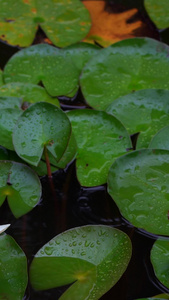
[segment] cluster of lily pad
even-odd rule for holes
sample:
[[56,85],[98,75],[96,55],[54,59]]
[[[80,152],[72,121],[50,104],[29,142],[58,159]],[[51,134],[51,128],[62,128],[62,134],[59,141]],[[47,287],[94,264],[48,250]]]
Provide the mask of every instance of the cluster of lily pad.
[[[0,74],[0,207],[7,197],[9,206],[14,216],[18,218],[33,209],[41,199],[41,184],[38,176],[48,175],[60,168],[65,168],[72,160],[76,160],[77,178],[82,186],[91,187],[107,183],[109,193],[119,208],[122,215],[134,226],[161,237],[155,242],[151,252],[151,261],[156,275],[160,282],[169,289],[169,274],[168,270],[169,258],[168,238],[169,234],[169,209],[168,205],[169,193],[168,181],[169,177],[169,145],[168,141],[169,123],[169,47],[161,42],[147,38],[137,38],[124,40],[104,49],[84,43],[68,45],[81,39],[89,29],[88,14],[80,2],[75,0],[78,13],[83,12],[86,20],[79,22],[77,15],[74,29],[67,28],[69,32],[78,29],[73,36],[69,35],[68,40],[62,39],[65,23],[61,16],[66,16],[67,23],[71,22],[70,13],[71,3],[53,2],[53,6],[47,5],[45,1],[36,1],[36,8],[33,0],[25,1],[17,1],[24,16],[24,29],[28,31],[27,24],[31,27],[29,39],[19,35],[21,46],[27,46],[32,43],[38,23],[55,45],[68,47],[61,49],[45,44],[40,44],[21,50],[12,57]],[[32,286],[38,290],[48,289],[68,284],[73,284],[59,299],[97,300],[117,282],[126,269],[130,260],[132,250],[130,238],[123,232],[111,227],[100,225],[78,227],[67,231],[55,237],[42,247],[35,256],[30,266],[29,275]],[[28,276],[26,256],[11,236],[4,233],[5,227],[0,225],[0,298],[20,300],[24,297]],[[12,0],[4,1],[0,0],[1,9],[0,16],[3,20],[1,38],[15,45],[18,37],[16,33],[23,21],[18,16],[18,7]],[[88,108],[72,110],[65,113],[60,108],[59,96],[74,97],[80,86]],[[51,18],[46,19],[41,10],[42,2]],[[155,299],[169,299],[168,295],[160,295]],[[11,15],[6,14],[6,4],[10,9]],[[60,29],[52,27],[58,22]],[[63,10],[57,15],[61,5]],[[150,1],[146,0],[147,10]]]

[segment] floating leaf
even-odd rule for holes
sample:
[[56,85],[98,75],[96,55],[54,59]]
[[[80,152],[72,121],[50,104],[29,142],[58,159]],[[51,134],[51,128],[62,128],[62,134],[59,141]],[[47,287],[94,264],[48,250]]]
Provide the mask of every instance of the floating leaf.
[[[126,11],[118,12],[120,13],[115,12],[115,13],[108,9],[108,2],[104,1],[99,1],[85,0],[84,3],[85,7],[89,10],[92,20],[92,26],[88,34],[84,40],[88,42],[98,42],[101,46],[106,47],[120,40],[128,38],[135,37],[139,35],[144,36],[145,25],[140,17],[139,20],[137,15],[137,20],[134,21],[134,18],[139,11],[135,8]],[[132,20],[132,22],[129,21]],[[115,3],[114,4],[115,7]]]
[[39,25],[44,32],[45,32],[47,36],[53,43],[59,47],[63,47],[81,40],[88,32],[90,28],[90,17],[87,10],[79,0],[64,0],[60,1],[50,0],[46,2],[46,0],[18,0],[17,4],[11,0],[0,0],[0,8],[1,6],[0,15],[0,38],[12,45],[19,45],[22,47],[26,47],[32,44]]
[[163,150],[142,149],[140,150],[134,151],[119,158],[112,164],[108,177],[108,191],[118,206],[123,216],[135,226],[143,229],[154,234],[167,235],[169,234],[169,219],[168,215],[169,207],[169,187],[168,183],[169,177],[169,151]]
[[106,109],[107,112],[112,114],[120,120],[124,125],[130,134],[139,133],[136,147],[138,149],[148,147],[151,140],[158,130],[169,124],[169,91],[165,90],[151,89],[141,90],[121,97],[113,101],[111,105]]
[[152,20],[156,25],[159,29],[163,29],[164,28],[169,27],[169,9],[168,0],[144,0],[144,4],[147,11],[149,15]]
[[23,299],[28,280],[27,275],[27,261],[24,253],[19,246],[11,236],[5,234],[1,234],[0,237],[0,266],[1,264],[0,273],[0,299],[21,300]]
[[98,52],[99,48],[95,46],[84,43],[80,43],[71,46],[64,49],[58,49],[53,47],[49,45],[43,44],[36,45],[20,51],[11,58],[7,64],[5,68],[4,75],[4,80],[6,83],[17,82],[37,84],[41,81],[48,92],[51,96],[74,95],[79,87],[79,78],[81,71],[85,64],[94,54]]
[[22,102],[21,98],[16,97],[4,96],[0,96],[0,110],[8,108],[15,109],[21,109],[21,106]]
[[9,161],[0,161],[0,206],[2,205],[6,197],[8,197],[8,203],[11,210],[15,217],[17,218],[25,214],[31,210],[37,204],[40,199],[41,193],[41,185],[39,180],[36,174],[27,166],[20,163]]
[[117,229],[106,226],[96,225],[92,226],[88,226],[78,227],[62,233],[51,240],[50,242],[43,246],[35,256],[30,268],[30,277],[33,287],[38,290],[43,290],[59,286],[74,283],[60,298],[66,300],[74,300],[76,299],[81,300],[90,299],[97,300],[113,286],[120,278],[128,265],[131,255],[131,243],[127,235]]
[[0,86],[4,84],[3,82],[2,71],[0,68]]
[[119,42],[107,48],[102,50],[87,63],[83,70],[80,82],[83,94],[87,102],[94,108],[103,110],[117,98],[136,90],[152,88],[163,89],[169,89],[169,47],[161,42],[147,38],[135,38],[131,39],[127,39]]
[[59,106],[59,102],[57,98],[54,98],[50,97],[43,87],[38,86],[33,84],[27,83],[20,83],[16,82],[18,83],[11,83],[4,85],[0,88],[0,96],[11,96],[20,97],[22,100],[22,102],[32,103],[41,102],[39,101],[47,102],[51,103],[57,106]]
[[168,138],[169,134],[169,126],[167,126],[163,128],[158,132],[157,133],[153,138],[150,143],[149,148],[164,149],[169,150],[169,142]]
[[154,243],[152,250],[151,251],[151,260],[154,270],[156,276],[161,283],[168,288],[169,288],[169,267],[168,269],[169,261],[169,240],[159,239]]
[[82,110],[73,110],[67,113],[72,125],[73,132],[75,136],[77,142],[78,152],[76,160],[77,173],[77,177],[80,182],[82,186],[95,186],[100,185],[106,183],[108,171],[111,165],[115,159],[119,156],[124,154],[128,149],[132,147],[129,135],[123,125],[114,117],[104,112],[101,112],[88,109]]
[[37,166],[42,156],[44,148],[46,147],[48,151],[52,153],[52,154],[58,162],[63,155],[67,147],[70,138],[71,132],[71,126],[68,118],[62,110],[55,106],[49,103],[40,102],[31,105],[27,110],[23,112],[16,125],[13,135],[13,142],[15,150],[20,157],[27,162],[35,166]]
[[1,146],[0,147],[0,160],[8,160],[8,150],[5,148]]
[[15,125],[18,119],[22,113],[22,110],[17,108],[5,108],[0,110],[0,133],[1,131],[0,138],[0,145],[8,149],[13,150],[14,150],[14,148],[12,140],[12,136]]
[[0,225],[0,234],[7,230],[10,226],[12,224],[7,224],[3,225]]

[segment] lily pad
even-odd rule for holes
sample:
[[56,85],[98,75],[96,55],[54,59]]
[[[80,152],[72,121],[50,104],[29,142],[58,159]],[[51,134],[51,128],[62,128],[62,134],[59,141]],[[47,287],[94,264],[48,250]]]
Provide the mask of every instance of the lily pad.
[[20,157],[27,162],[35,166],[38,165],[43,153],[45,146],[50,153],[54,156],[57,161],[59,161],[63,155],[68,145],[71,133],[71,125],[67,116],[62,110],[55,106],[49,103],[40,102],[31,105],[27,110],[23,112],[16,125],[13,135],[13,142],[15,150]]
[[81,110],[78,109],[68,112],[68,116],[71,122],[74,135],[77,142],[77,155],[76,159],[77,177],[79,181],[82,186],[95,186],[100,185],[106,183],[108,171],[111,165],[118,156],[125,154],[128,149],[132,147],[129,135],[125,128],[118,119],[104,112],[87,109]]
[[163,128],[158,132],[157,133],[153,138],[150,143],[149,148],[164,149],[169,150],[169,142],[168,138],[169,134],[169,126],[167,126]]
[[169,27],[169,9],[168,0],[144,0],[144,4],[147,11],[149,15],[149,16],[159,29],[163,29],[164,28]]
[[117,282],[124,272],[129,262],[131,255],[131,244],[130,240],[126,234],[114,228],[99,225],[89,226],[78,227],[62,233],[51,240],[50,242],[43,246],[35,256],[30,268],[30,277],[31,283],[35,289],[40,290],[48,289],[72,283],[72,286],[59,298],[60,300],[75,299],[81,300],[90,299],[97,300],[113,286]]
[[116,203],[119,208],[121,213],[129,222],[135,226],[157,235],[169,235],[169,220],[168,216],[169,206],[169,188],[168,184],[169,176],[168,168],[169,160],[169,151],[163,150],[141,149],[143,150],[137,150],[118,158],[113,164],[110,169],[108,177],[108,192]]
[[21,109],[22,102],[21,98],[16,97],[4,96],[0,96],[0,110],[8,108],[15,109]]
[[75,95],[76,92],[79,86],[79,78],[81,71],[85,64],[93,55],[97,53],[99,48],[95,46],[84,43],[80,43],[71,46],[64,49],[58,49],[53,47],[49,45],[43,44],[36,45],[20,51],[11,58],[7,64],[4,71],[4,79],[5,83],[17,82],[37,84],[41,81],[49,94],[54,97],[63,95],[70,96]]
[[0,110],[0,133],[1,131],[0,138],[0,145],[8,149],[13,150],[14,150],[13,142],[12,141],[12,136],[15,125],[17,123],[18,119],[22,113],[23,112],[21,109],[15,108],[5,108]]
[[64,47],[83,39],[90,29],[90,17],[89,13],[82,3],[78,0],[71,0],[73,1],[66,0],[58,1],[50,0],[46,2],[46,0],[32,0],[26,1],[18,0],[17,4],[11,0],[0,0],[0,5],[1,9],[0,14],[0,38],[12,45],[19,45],[22,47],[26,47],[32,44],[39,25],[44,32],[45,32],[47,36],[53,43],[59,47]]
[[168,269],[169,261],[169,240],[162,239],[158,239],[154,244],[152,249],[151,252],[151,260],[154,270],[156,276],[161,283],[169,289],[169,267]]
[[26,102],[27,105],[41,101],[51,103],[57,106],[59,106],[59,102],[57,98],[54,98],[50,97],[43,87],[39,86],[29,83],[12,83],[14,82],[7,84],[0,87],[0,97],[3,96],[8,96],[19,97],[22,99],[22,103]]
[[24,253],[19,246],[11,236],[5,234],[1,234],[0,237],[0,266],[1,264],[0,273],[0,299],[21,300],[23,299],[28,280],[27,275],[27,262],[26,257]]
[[27,166],[23,164],[15,162],[9,161],[0,161],[0,207],[7,197],[9,206],[13,214],[17,218],[23,215],[32,210],[35,205],[37,204],[40,199],[41,195],[41,185],[38,177],[34,171]]
[[111,105],[106,109],[107,112],[113,115],[119,119],[124,125],[130,134],[140,133],[137,140],[136,148],[138,149],[148,147],[149,144],[152,138],[160,129],[169,124],[169,90],[151,89],[147,89],[145,90],[141,90],[121,97],[113,101]]
[[3,83],[2,70],[0,68],[0,86],[1,86],[5,83]]
[[127,39],[114,44],[107,48],[102,50],[86,64],[82,72],[80,83],[84,97],[89,104],[96,109],[105,110],[110,103],[114,100],[121,96],[128,94],[133,91],[150,88],[165,89],[169,89],[169,46],[158,41],[148,38],[134,38],[132,39]]

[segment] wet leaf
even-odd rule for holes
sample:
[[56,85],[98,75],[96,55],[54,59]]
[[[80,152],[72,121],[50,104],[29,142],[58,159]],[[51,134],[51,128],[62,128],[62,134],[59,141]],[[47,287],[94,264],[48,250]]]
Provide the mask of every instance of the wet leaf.
[[3,225],[0,225],[0,234],[1,234],[9,228],[11,224],[7,224]]
[[156,276],[161,283],[168,288],[169,288],[169,267],[168,269],[169,261],[169,240],[162,239],[158,239],[157,242],[156,240],[151,251],[151,260],[154,270]]
[[149,148],[164,149],[169,150],[169,142],[168,138],[169,134],[169,126],[167,126],[163,128],[158,132],[157,133],[153,138],[150,143]]
[[31,103],[42,102],[42,101],[45,102],[51,103],[57,106],[59,106],[59,102],[57,98],[53,98],[49,96],[49,95],[45,90],[44,88],[30,83],[26,83],[12,82],[11,83],[4,85],[1,87],[0,88],[0,97],[3,96],[12,96],[19,97],[22,99],[22,103],[26,102],[27,106]]
[[11,58],[7,64],[4,71],[4,79],[5,83],[17,82],[37,84],[42,82],[48,93],[53,97],[65,95],[70,96],[75,95],[78,89],[79,85],[79,77],[82,69],[86,63],[92,56],[98,52],[99,48],[95,46],[84,43],[80,43],[71,46],[64,49],[58,49],[53,47],[49,45],[43,44],[36,45],[20,51]]
[[89,11],[92,19],[92,26],[89,33],[87,35],[84,40],[88,42],[96,42],[102,46],[105,47],[109,46],[114,43],[127,38],[136,37],[140,33],[141,37],[145,35],[141,34],[142,30],[145,26],[142,21],[137,18],[137,21],[129,22],[129,21],[134,18],[138,11],[136,8],[118,13],[114,13],[105,8],[109,4],[104,1],[98,1],[86,0],[83,2],[85,6]]
[[132,39],[127,39],[114,44],[107,48],[102,50],[87,63],[82,72],[80,83],[84,97],[89,104],[96,109],[105,110],[112,101],[121,96],[128,94],[133,91],[138,90],[151,88],[164,89],[169,89],[169,47],[161,42],[147,38],[134,38]]
[[93,110],[85,109],[83,110],[73,110],[68,112],[68,116],[71,122],[74,135],[77,142],[77,155],[76,159],[77,177],[79,181],[82,186],[95,186],[100,185],[106,183],[108,171],[111,165],[115,159],[119,156],[124,154],[128,149],[132,147],[130,139],[128,133],[122,124],[114,117],[104,112],[95,111]]
[[[149,144],[152,138],[160,129],[169,124],[169,91],[165,90],[153,89],[148,89],[144,90],[141,90],[121,97],[113,101],[111,105],[105,110],[110,113],[119,119],[124,125],[128,131],[130,135],[137,133],[140,133],[137,140],[136,148],[138,149],[148,147]],[[158,148],[157,146],[153,148]]]
[[53,44],[59,47],[63,47],[81,40],[88,32],[90,28],[90,17],[87,10],[79,0],[65,0],[59,1],[51,0],[45,1],[47,0],[18,0],[16,4],[13,0],[0,0],[0,5],[1,9],[0,14],[0,38],[12,45],[19,45],[22,47],[26,47],[32,44],[39,25]]
[[3,82],[2,71],[0,68],[0,86],[4,84]]
[[164,28],[169,27],[169,8],[168,1],[166,0],[160,0],[162,1],[154,0],[144,0],[144,4],[147,11],[149,15],[149,16],[159,29],[163,29]]
[[118,158],[111,166],[108,177],[108,191],[111,196],[118,206],[123,216],[132,224],[136,227],[138,227],[154,234],[165,235],[169,235],[169,218],[168,213],[169,209],[169,205],[168,201],[169,197],[169,188],[168,184],[169,176],[169,151],[163,150],[141,149],[143,150],[137,150]]
[[60,300],[75,299],[81,300],[90,299],[97,300],[113,286],[120,278],[127,267],[131,256],[131,243],[127,235],[117,229],[106,226],[96,225],[92,226],[88,226],[78,227],[62,233],[54,238],[41,248],[35,256],[30,268],[30,277],[33,287],[38,290],[43,290],[72,283],[71,287],[59,298]]
[[27,277],[27,261],[24,253],[19,246],[11,236],[5,234],[1,234],[0,237],[0,266],[1,264],[0,273],[0,299],[18,300],[22,300],[24,296],[26,287],[27,285],[28,278]]
[[36,176],[35,172],[25,165],[20,163],[9,161],[0,161],[0,207],[7,197],[9,206],[13,214],[17,218],[23,215],[32,210],[35,205],[37,204],[40,199],[41,195],[41,185],[37,175]]
[[14,150],[13,142],[12,141],[12,137],[13,131],[18,120],[18,119],[22,113],[22,110],[17,108],[5,108],[0,110],[0,133],[1,131],[0,138],[0,145],[8,149],[13,150]]
[[0,96],[0,110],[8,108],[15,109],[21,109],[22,102],[21,98],[16,97],[4,96]]
[[54,156],[57,161],[59,161],[63,155],[67,147],[70,138],[71,132],[71,126],[68,118],[62,110],[55,106],[49,103],[40,102],[31,105],[27,110],[23,112],[16,125],[13,135],[13,142],[16,153],[24,160],[32,165],[37,166],[42,156],[43,152],[45,148]]

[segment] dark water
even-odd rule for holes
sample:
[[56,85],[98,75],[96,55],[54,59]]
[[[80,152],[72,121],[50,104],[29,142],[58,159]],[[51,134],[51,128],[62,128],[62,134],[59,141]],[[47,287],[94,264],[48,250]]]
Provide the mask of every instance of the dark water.
[[[150,250],[156,238],[136,229],[123,219],[117,207],[106,191],[106,185],[95,188],[82,188],[77,181],[75,171],[75,163],[73,162],[67,169],[56,172],[53,176],[54,189],[53,191],[47,177],[41,178],[43,193],[40,203],[28,214],[18,219],[14,218],[6,201],[0,209],[0,216],[1,224],[9,223],[13,224],[7,231],[23,249],[28,259],[29,266],[36,252],[47,242],[56,235],[70,228],[90,224],[102,224],[115,227],[127,233],[132,241],[133,249],[133,253],[131,261],[127,270],[117,284],[106,294],[100,299],[105,300],[133,300],[139,298],[151,296],[167,291],[156,279],[150,261]],[[143,0],[130,0],[126,1],[122,0],[109,0],[106,5],[106,9],[113,12],[117,12],[136,7],[136,1],[139,12],[134,19],[140,18],[145,22],[147,30],[144,35],[155,38],[169,44],[169,29],[158,32],[154,25],[149,19],[144,9]],[[66,287],[40,292],[34,291],[29,284],[26,293],[25,300],[43,300],[58,299],[64,291]],[[61,105],[64,110],[77,108],[81,109],[87,106],[80,91],[73,99],[60,98]],[[8,46],[7,44],[0,42],[0,66],[2,69],[8,60],[20,48]],[[43,40],[44,34],[40,29],[35,39],[35,43]],[[134,22],[134,20],[128,22]]]

